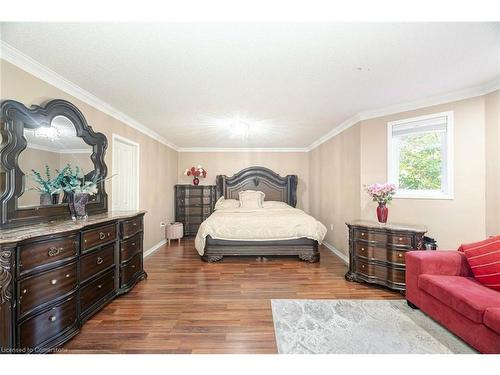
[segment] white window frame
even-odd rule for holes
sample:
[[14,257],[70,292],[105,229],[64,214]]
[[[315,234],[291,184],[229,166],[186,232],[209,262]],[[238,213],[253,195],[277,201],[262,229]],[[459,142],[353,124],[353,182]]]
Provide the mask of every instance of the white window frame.
[[[115,144],[115,141],[117,141],[128,144],[132,146],[136,147],[137,151],[136,170],[136,177],[135,181],[136,187],[136,205],[135,210],[139,210],[140,204],[139,200],[140,198],[140,144],[129,139],[119,135],[113,132],[112,137],[112,143],[113,147],[112,152],[112,174],[116,173],[116,165],[115,152],[113,152]],[[111,202],[111,210],[113,210],[114,206],[113,202]],[[114,188],[115,184],[112,183],[112,193]],[[114,199],[114,194],[112,194],[112,199]]]
[[446,182],[444,191],[410,190],[401,190],[398,188],[394,198],[411,199],[454,199],[454,171],[453,167],[454,165],[453,148],[454,144],[453,129],[454,128],[453,111],[442,112],[410,118],[388,122],[387,127],[387,177],[389,182],[399,186],[398,176],[399,160],[394,159],[394,150],[395,146],[392,135],[394,126],[413,122],[427,120],[439,117],[446,117],[447,121],[446,154],[445,153],[446,172],[442,179]]

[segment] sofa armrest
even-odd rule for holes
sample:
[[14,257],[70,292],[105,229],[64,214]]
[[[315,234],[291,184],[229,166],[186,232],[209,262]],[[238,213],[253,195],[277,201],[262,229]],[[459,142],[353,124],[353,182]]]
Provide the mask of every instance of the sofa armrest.
[[471,271],[465,256],[462,252],[456,251],[434,251],[428,250],[426,251],[411,251],[407,252],[405,257],[406,267],[406,292],[407,300],[414,305],[419,306],[421,292],[418,287],[418,277],[422,274],[427,274],[468,277],[473,275]]
[[412,274],[432,274],[437,275],[460,276],[468,277],[473,276],[465,256],[462,252],[454,251],[411,251],[406,253],[406,265]]

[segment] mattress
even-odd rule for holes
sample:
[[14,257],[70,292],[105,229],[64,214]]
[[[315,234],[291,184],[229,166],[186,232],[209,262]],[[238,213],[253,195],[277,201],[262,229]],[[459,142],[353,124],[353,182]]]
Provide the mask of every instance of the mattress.
[[211,236],[211,244],[217,240],[250,242],[251,241],[277,241],[302,239],[307,238],[321,243],[326,235],[326,227],[320,222],[300,209],[290,208],[266,208],[250,209],[238,208],[217,210],[201,224],[195,239],[195,247],[199,254],[203,256],[207,237]]

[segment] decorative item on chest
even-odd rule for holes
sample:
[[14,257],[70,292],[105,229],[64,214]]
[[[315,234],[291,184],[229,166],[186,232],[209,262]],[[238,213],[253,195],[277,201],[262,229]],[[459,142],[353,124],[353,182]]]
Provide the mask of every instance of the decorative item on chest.
[[378,221],[381,225],[385,225],[387,223],[388,215],[388,209],[387,204],[391,202],[396,192],[396,185],[388,183],[382,184],[377,183],[370,185],[366,188],[367,193],[369,194],[373,201],[379,203],[376,212]]
[[185,170],[184,175],[189,176],[193,176],[193,185],[197,186],[198,184],[199,186],[199,177],[206,178],[207,174],[207,171],[200,165],[199,165],[195,167],[194,166]]

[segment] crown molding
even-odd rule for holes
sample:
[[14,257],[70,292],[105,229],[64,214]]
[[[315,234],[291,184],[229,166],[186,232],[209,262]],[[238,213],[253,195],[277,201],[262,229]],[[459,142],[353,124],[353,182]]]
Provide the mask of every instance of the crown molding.
[[222,148],[200,147],[194,147],[192,148],[178,148],[178,152],[188,153],[191,152],[227,152],[225,153],[234,152],[258,152],[262,153],[267,152],[277,153],[282,152],[282,153],[291,152],[303,152],[305,153],[309,151],[308,148]]
[[484,84],[474,86],[461,90],[434,96],[419,100],[403,103],[374,110],[360,112],[341,123],[316,141],[309,145],[306,149],[310,151],[361,121],[419,109],[443,104],[485,95],[500,89],[500,77],[496,78]]
[[174,144],[138,121],[118,110],[109,104],[48,68],[5,42],[0,40],[0,58],[20,68],[55,87],[105,113],[148,136],[177,151],[178,147]]

